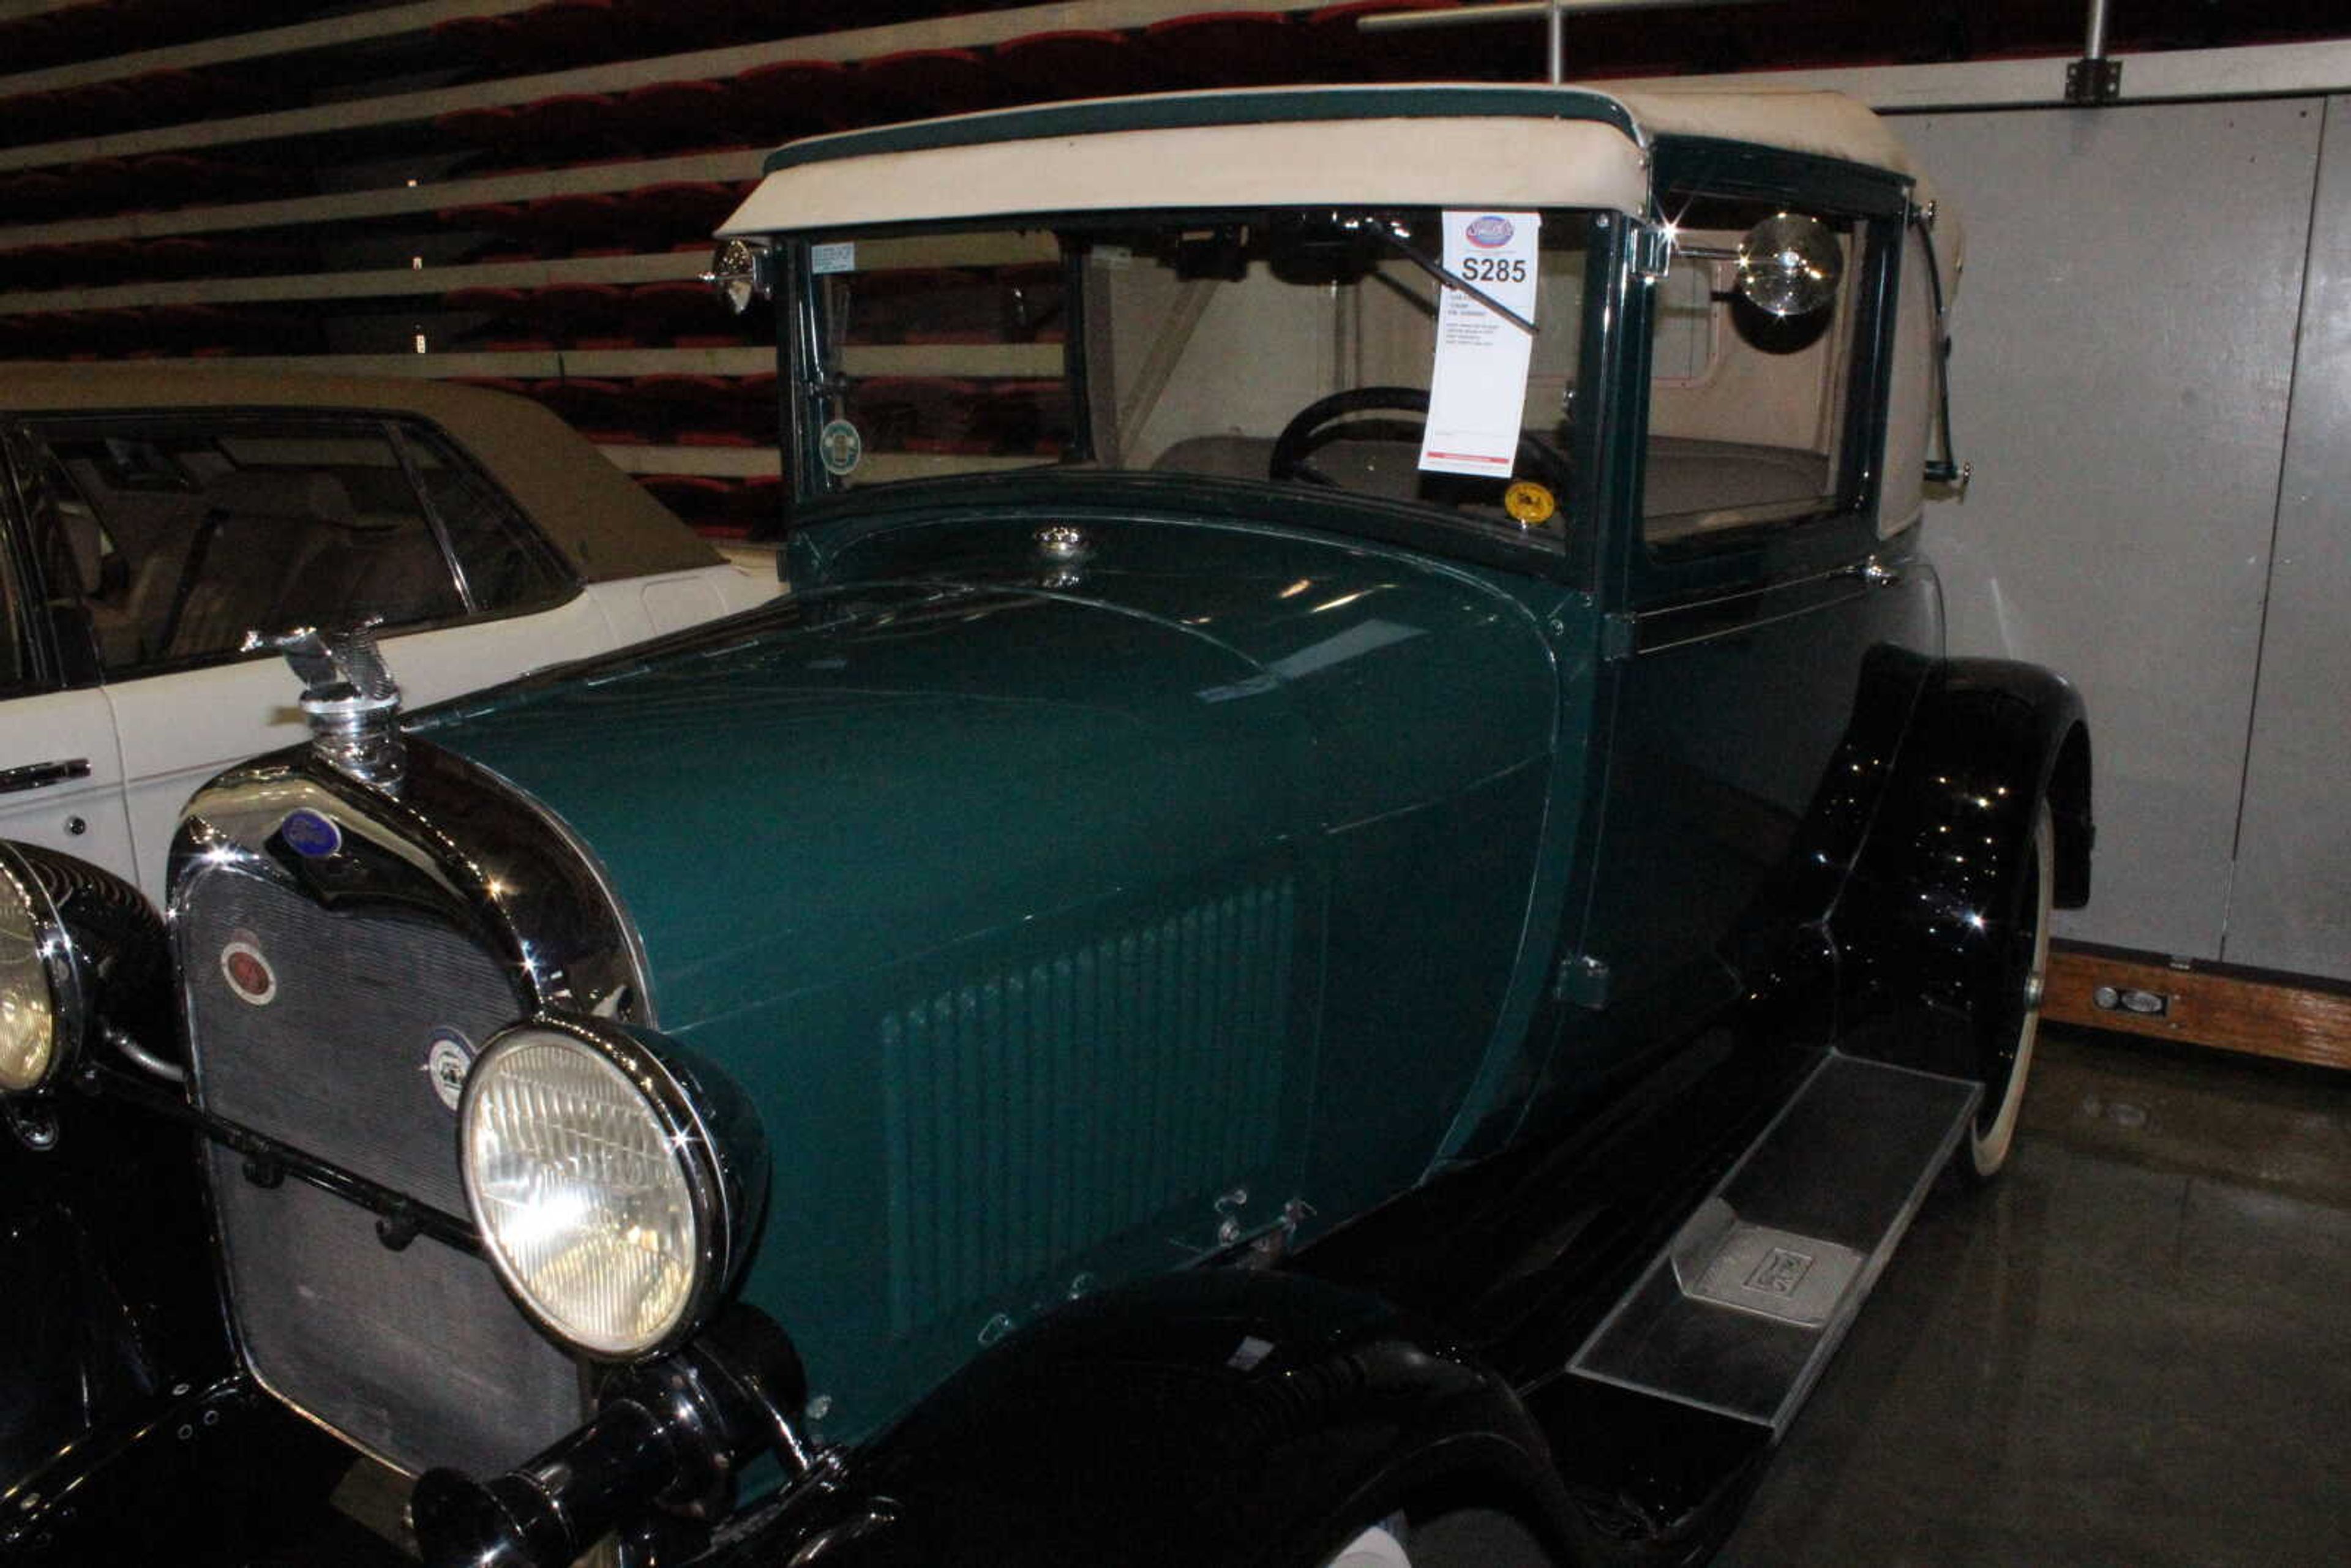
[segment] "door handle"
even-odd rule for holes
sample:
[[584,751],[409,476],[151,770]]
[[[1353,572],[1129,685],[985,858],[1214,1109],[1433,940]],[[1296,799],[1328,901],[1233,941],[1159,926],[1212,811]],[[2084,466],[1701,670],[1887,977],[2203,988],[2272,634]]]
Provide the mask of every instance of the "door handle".
[[1874,557],[1862,562],[1840,569],[1834,575],[1856,578],[1866,587],[1881,589],[1893,587],[1901,580],[1903,574],[1899,570],[1886,566]]
[[26,791],[89,776],[91,769],[88,758],[73,758],[44,762],[0,770],[0,794]]

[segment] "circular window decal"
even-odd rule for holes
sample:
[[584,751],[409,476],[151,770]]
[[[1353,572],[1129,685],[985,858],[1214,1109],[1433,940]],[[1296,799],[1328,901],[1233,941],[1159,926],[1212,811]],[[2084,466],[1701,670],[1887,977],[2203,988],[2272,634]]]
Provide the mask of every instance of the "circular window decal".
[[1523,526],[1531,528],[1547,524],[1557,512],[1556,497],[1549,488],[1534,481],[1520,480],[1511,484],[1504,495],[1504,508],[1510,516]]
[[862,461],[862,435],[850,421],[836,419],[825,424],[819,434],[818,443],[820,458],[827,472],[836,476],[846,476],[854,470]]
[[275,972],[249,932],[237,932],[223,948],[220,958],[220,968],[233,994],[251,1005],[266,1006],[274,1000],[278,991]]

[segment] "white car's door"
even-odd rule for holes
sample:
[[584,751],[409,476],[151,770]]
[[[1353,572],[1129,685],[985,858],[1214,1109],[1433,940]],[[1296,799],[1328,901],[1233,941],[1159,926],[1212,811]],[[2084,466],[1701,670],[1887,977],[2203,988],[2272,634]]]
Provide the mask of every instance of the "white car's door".
[[133,873],[134,854],[123,789],[123,773],[111,712],[101,688],[16,695],[0,701],[0,837],[57,848],[127,877]]
[[[110,710],[102,691],[91,685],[69,687],[61,678],[47,613],[35,585],[41,580],[26,537],[14,525],[5,488],[0,488],[0,837],[59,848],[124,875],[131,874],[132,852],[122,789],[122,770]],[[0,465],[0,487],[8,471]]]

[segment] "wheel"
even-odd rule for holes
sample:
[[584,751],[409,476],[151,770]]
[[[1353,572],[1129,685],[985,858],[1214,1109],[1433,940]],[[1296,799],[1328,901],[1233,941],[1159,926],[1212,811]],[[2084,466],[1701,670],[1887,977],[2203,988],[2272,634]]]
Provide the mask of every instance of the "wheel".
[[1383,1523],[1365,1530],[1331,1559],[1324,1568],[1411,1568],[1411,1559],[1388,1524]]
[[1419,1521],[1408,1522],[1405,1515],[1395,1515],[1363,1531],[1326,1563],[1323,1568],[1555,1568],[1555,1562],[1530,1531],[1510,1513],[1490,1507],[1458,1507]]
[[[1374,385],[1345,390],[1313,401],[1293,416],[1277,435],[1268,461],[1269,477],[1277,482],[1300,480],[1337,489],[1339,483],[1308,460],[1320,443],[1315,439],[1333,422],[1377,409],[1411,414],[1425,423],[1430,402],[1427,391],[1405,386]],[[1532,437],[1521,434],[1517,447],[1520,469],[1534,474],[1563,495],[1571,478],[1563,455]]]
[[1988,1024],[1984,1103],[1970,1133],[1966,1174],[1978,1182],[1989,1181],[2004,1166],[2011,1151],[2035,1045],[2046,974],[2053,876],[2053,829],[2051,810],[2044,800],[2036,809],[2031,843],[2013,894],[2013,912],[1997,985],[1996,1006]]

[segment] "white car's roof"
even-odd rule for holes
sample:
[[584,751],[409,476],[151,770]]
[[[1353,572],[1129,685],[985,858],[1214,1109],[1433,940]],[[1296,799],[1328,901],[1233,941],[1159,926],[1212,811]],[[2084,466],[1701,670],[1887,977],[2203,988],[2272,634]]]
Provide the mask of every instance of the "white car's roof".
[[1599,207],[1639,214],[1647,200],[1646,150],[1656,136],[1715,139],[1837,159],[1908,177],[1916,173],[1897,137],[1867,108],[1839,94],[1812,91],[1651,91],[1614,95],[1592,88],[1481,84],[1257,89],[1091,100],[960,116],[801,140],[769,156],[766,179],[720,232],[741,235],[1023,214],[1300,204]]

